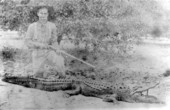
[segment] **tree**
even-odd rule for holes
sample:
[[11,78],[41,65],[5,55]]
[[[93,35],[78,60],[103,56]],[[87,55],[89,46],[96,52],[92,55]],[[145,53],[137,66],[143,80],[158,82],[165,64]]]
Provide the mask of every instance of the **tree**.
[[31,0],[28,4],[23,6],[19,6],[14,2],[10,0],[6,0],[2,6],[4,7],[2,11],[3,15],[1,23],[2,26],[8,29],[15,30],[22,30],[26,31],[28,24],[37,20],[35,16],[36,12],[36,9],[38,2],[43,1],[48,5],[51,6],[50,18],[56,24],[58,31],[58,42],[62,41],[64,36],[77,46],[84,43],[84,49],[96,53],[100,54],[104,56],[108,59],[108,58],[113,56],[122,54],[123,55],[127,53],[132,49],[131,42],[138,38],[147,34],[154,33],[155,24],[160,22],[162,18],[162,11],[161,11],[158,3],[153,0],[148,1],[146,0],[86,0]]

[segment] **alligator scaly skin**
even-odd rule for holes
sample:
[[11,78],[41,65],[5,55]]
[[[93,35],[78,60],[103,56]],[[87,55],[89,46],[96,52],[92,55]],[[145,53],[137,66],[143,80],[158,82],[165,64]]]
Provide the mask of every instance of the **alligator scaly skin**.
[[6,75],[2,80],[5,82],[6,82],[19,85],[30,88],[32,88],[48,91],[52,91],[65,90],[72,89],[73,81],[75,80],[69,79],[58,79],[54,80],[54,79],[52,80],[40,78],[38,78],[30,76],[13,76],[9,75],[11,76]]
[[132,103],[136,102],[149,103],[161,103],[157,98],[153,96],[149,96],[143,95],[144,96],[138,95],[131,95],[131,91],[130,88],[123,83],[119,83],[115,82],[114,84],[98,81],[90,79],[82,78],[78,79],[74,78],[66,79],[46,79],[30,77],[18,76],[5,76],[3,79],[3,81],[10,83],[16,84],[27,87],[32,88],[48,91],[54,91],[63,90],[63,91],[71,96],[72,95],[83,94],[81,95],[95,97],[103,99],[103,101],[112,102],[116,103],[119,101],[124,101]]

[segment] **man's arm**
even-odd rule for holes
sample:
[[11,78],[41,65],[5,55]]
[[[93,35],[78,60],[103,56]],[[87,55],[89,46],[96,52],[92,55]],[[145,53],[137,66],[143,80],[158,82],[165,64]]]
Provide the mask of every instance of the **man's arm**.
[[27,30],[25,40],[24,38],[24,42],[27,46],[27,47],[31,48],[32,46],[33,45],[29,42],[33,39],[34,33],[33,28],[33,24],[30,24]]
[[44,48],[47,47],[43,44],[38,42],[33,41],[34,33],[34,28],[35,28],[33,24],[29,25],[26,35],[25,42],[25,43],[28,47],[29,48]]
[[52,33],[51,38],[49,44],[49,45],[53,46],[57,48],[59,48],[59,46],[57,40],[58,39],[57,34],[57,29],[54,23],[52,30]]

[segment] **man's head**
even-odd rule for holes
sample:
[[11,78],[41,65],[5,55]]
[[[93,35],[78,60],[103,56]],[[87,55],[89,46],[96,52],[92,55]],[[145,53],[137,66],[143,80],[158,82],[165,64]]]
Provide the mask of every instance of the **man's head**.
[[42,6],[38,9],[37,13],[37,17],[38,16],[40,21],[47,21],[48,19],[49,11],[48,13],[48,8],[46,6]]

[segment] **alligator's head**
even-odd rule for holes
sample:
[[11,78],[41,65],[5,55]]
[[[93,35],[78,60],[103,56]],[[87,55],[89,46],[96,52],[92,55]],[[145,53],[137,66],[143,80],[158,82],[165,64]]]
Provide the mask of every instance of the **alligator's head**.
[[29,77],[17,76],[16,76],[9,74],[5,74],[2,80],[3,81],[9,83],[16,84],[24,86],[27,86],[29,83],[29,79],[28,81]]
[[10,83],[14,83],[15,85],[17,78],[17,77],[11,74],[6,73],[3,78],[2,81]]

